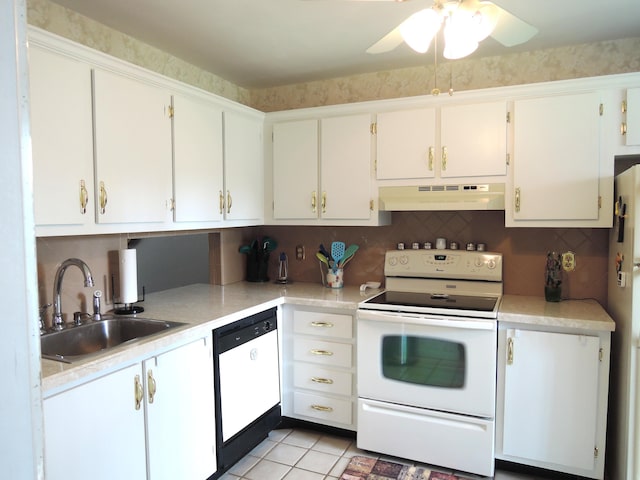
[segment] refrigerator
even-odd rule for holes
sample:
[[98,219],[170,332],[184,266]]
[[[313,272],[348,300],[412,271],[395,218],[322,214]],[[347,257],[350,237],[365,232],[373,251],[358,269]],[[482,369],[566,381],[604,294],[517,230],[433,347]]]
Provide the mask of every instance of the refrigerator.
[[640,341],[640,270],[635,262],[640,262],[640,234],[636,235],[635,225],[640,225],[640,165],[635,165],[615,177],[615,195],[614,220],[609,239],[608,310],[617,325],[612,335],[612,349],[610,378],[611,382],[608,425],[607,466],[608,478],[619,480],[635,480],[640,478],[640,401],[638,376],[640,372],[640,357],[639,353]]

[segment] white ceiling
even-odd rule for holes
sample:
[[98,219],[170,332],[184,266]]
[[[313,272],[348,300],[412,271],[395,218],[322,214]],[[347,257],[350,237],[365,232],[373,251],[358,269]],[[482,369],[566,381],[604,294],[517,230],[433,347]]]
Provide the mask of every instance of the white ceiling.
[[[368,55],[365,50],[414,12],[432,5],[432,0],[411,0],[400,3],[386,1],[322,0],[51,0],[99,22],[147,43],[245,88],[261,88],[434,63],[433,47],[425,54],[417,54],[404,44],[389,53]],[[539,33],[525,44],[507,48],[488,37],[470,58],[542,49],[552,47],[640,36],[640,0],[493,0],[496,4],[539,29]]]

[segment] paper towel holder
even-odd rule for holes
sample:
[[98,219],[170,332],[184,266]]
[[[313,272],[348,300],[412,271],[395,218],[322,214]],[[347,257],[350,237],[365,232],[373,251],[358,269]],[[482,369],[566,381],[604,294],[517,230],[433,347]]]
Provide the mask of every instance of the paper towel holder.
[[[114,298],[114,303],[122,305],[124,306],[118,308],[114,308],[114,313],[118,315],[132,315],[144,312],[144,308],[142,306],[136,305],[133,303],[127,303],[117,302]],[[142,299],[138,299],[136,302],[144,302],[145,298],[145,287],[143,284],[142,289]],[[112,274],[111,279],[111,291],[114,292],[115,290],[115,278]]]

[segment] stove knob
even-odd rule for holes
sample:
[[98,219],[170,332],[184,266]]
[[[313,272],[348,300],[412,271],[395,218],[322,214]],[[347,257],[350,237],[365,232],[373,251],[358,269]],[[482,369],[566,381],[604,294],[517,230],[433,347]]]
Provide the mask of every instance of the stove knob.
[[404,255],[400,257],[400,263],[403,265],[407,265],[409,261],[409,260],[408,256]]
[[388,262],[390,266],[394,266],[397,265],[398,260],[397,257],[390,257],[388,260]]
[[484,262],[484,259],[481,257],[476,257],[475,261],[475,265],[476,267],[480,267],[483,266]]
[[496,262],[494,258],[489,258],[487,261],[487,266],[489,269],[493,269],[496,268]]

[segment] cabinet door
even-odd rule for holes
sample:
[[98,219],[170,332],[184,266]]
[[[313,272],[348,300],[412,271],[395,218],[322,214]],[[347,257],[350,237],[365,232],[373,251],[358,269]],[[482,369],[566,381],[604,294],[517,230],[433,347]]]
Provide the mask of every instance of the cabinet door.
[[[145,372],[147,412],[147,437],[149,457],[149,478],[154,480],[183,478],[188,479],[205,479],[216,471],[215,449],[214,395],[213,378],[213,360],[211,354],[211,343],[202,339],[190,344],[145,361]],[[111,478],[133,478],[135,477],[115,477]]]
[[442,178],[459,177],[492,176],[506,176],[507,134],[507,107],[505,101],[500,102],[442,107],[441,112],[441,131],[440,174]]
[[274,200],[273,213],[274,219],[318,219],[318,120],[304,120],[298,121],[278,123],[273,126],[273,192]]
[[185,96],[174,95],[173,100],[174,113],[173,120],[174,162],[174,221],[181,222],[219,221],[223,219],[223,143],[222,108],[204,100]]
[[170,95],[160,88],[106,71],[94,70],[94,83],[96,187],[97,221],[101,223],[131,223],[164,222],[170,220],[170,207],[172,195],[171,121],[169,112]]
[[433,178],[435,174],[436,120],[436,110],[432,108],[382,113],[377,115],[377,179],[385,179]]
[[508,330],[505,374],[503,452],[508,455],[587,470],[594,469],[594,449],[596,442],[598,383],[599,337],[520,330]]
[[371,135],[370,130],[371,118],[369,114],[321,119],[321,158],[320,163],[321,193],[320,206],[322,219],[369,219],[371,215],[372,188],[371,175]]
[[626,124],[625,145],[640,145],[640,88],[635,88],[631,89],[627,89],[626,100]]
[[224,112],[224,160],[226,207],[226,220],[247,220],[260,221],[264,216],[264,191],[263,144],[262,137],[263,123],[261,119],[252,117],[235,112]]
[[126,479],[146,479],[146,457],[144,427],[144,411],[142,402],[136,409],[136,378],[140,389],[142,388],[142,370],[139,363],[46,399],[43,403],[45,439],[45,476],[47,480]]
[[91,72],[89,66],[78,61],[32,46],[29,50],[30,72],[31,123],[33,159],[35,217],[35,225],[82,225],[93,222],[93,190],[93,143],[91,97]]
[[514,221],[527,220],[597,220],[599,215],[599,124],[599,95],[592,93],[520,100],[516,101],[514,107],[514,134],[513,203],[511,207]]

